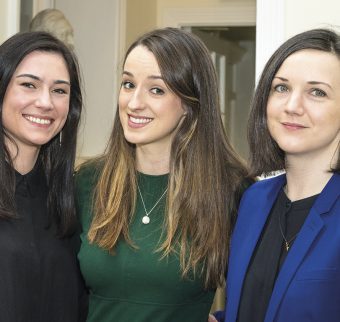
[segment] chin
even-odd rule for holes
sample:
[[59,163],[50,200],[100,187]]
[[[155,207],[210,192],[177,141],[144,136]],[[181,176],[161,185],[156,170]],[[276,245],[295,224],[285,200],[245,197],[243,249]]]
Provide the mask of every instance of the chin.
[[131,144],[137,144],[142,143],[142,141],[140,137],[140,136],[131,135],[130,133],[126,133],[125,135],[124,133],[125,140]]
[[301,150],[304,150],[305,144],[301,142],[295,142],[297,141],[292,142],[282,141],[276,141],[281,150],[282,150],[287,153],[296,151],[297,152]]
[[35,146],[40,148],[42,146],[46,144],[52,140],[53,138],[53,137],[51,138],[38,138],[30,140],[32,146]]

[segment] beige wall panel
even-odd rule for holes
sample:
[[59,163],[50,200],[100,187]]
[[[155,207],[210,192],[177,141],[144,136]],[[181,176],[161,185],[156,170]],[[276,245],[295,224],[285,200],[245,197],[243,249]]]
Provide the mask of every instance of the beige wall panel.
[[157,27],[157,0],[126,0],[126,46],[128,46],[140,35]]

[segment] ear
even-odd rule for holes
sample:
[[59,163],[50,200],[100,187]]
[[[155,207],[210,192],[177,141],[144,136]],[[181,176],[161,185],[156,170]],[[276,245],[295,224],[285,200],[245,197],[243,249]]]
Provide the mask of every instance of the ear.
[[183,114],[181,115],[186,116],[187,114],[187,109],[185,105],[183,103],[182,106]]

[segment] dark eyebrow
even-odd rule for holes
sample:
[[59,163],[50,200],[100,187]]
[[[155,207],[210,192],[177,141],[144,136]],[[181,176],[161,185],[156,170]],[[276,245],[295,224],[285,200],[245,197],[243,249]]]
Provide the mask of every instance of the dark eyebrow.
[[40,78],[34,75],[30,74],[21,74],[15,77],[18,77],[16,78],[24,77],[28,77],[36,80],[40,80]]
[[[332,89],[331,85],[327,84],[329,83],[318,81],[309,81],[306,83],[313,85],[317,85],[322,84],[330,88],[331,89]],[[288,82],[288,79],[282,77],[276,76],[275,75],[274,79],[277,78],[281,80],[282,81]]]
[[123,73],[121,74],[126,75],[132,77],[133,77],[133,74],[127,71],[123,71]]
[[152,75],[147,78],[152,79],[158,79],[163,80],[163,77],[161,76],[156,75]]
[[[17,76],[16,77],[16,78],[25,77],[31,78],[38,81],[41,81],[41,79],[37,76],[30,74],[21,74]],[[65,84],[69,86],[71,86],[70,82],[63,80],[56,80],[55,79],[54,84]]]
[[281,80],[282,81],[288,82],[288,79],[282,77],[276,76],[275,75],[274,79],[277,78]]
[[65,84],[69,86],[71,86],[70,82],[63,80],[57,80],[53,82],[56,84]]
[[331,85],[330,85],[327,83],[319,81],[309,81],[308,84],[315,85],[323,84],[324,85],[330,88],[331,89],[332,89]]
[[[158,79],[163,80],[163,77],[161,76],[155,75],[151,75],[147,77],[150,79]],[[130,77],[134,77],[134,75],[130,72],[127,71],[123,71],[123,75],[126,75]]]

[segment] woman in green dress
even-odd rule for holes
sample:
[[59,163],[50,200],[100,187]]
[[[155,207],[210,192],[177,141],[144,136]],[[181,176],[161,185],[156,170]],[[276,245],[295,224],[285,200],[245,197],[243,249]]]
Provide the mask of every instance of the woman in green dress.
[[81,236],[82,245],[78,256],[82,273],[90,293],[88,321],[96,322],[123,321],[191,322],[207,321],[216,287],[223,284],[227,261],[229,235],[247,171],[227,139],[221,119],[218,98],[218,88],[215,71],[207,48],[195,35],[173,28],[153,30],[140,37],[128,49],[124,60],[117,112],[111,137],[104,155],[82,166],[77,175],[78,202],[83,231]]

